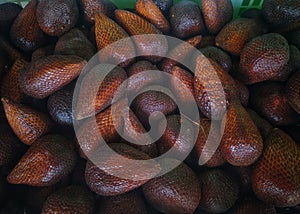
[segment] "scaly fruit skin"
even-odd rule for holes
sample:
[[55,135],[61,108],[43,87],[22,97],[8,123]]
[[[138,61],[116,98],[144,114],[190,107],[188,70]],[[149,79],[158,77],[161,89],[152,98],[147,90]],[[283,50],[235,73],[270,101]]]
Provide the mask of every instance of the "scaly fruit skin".
[[205,172],[204,172],[199,175],[200,184],[202,189],[202,196],[200,202],[199,207],[210,213],[221,213],[225,212],[231,208],[235,203],[238,198],[239,194],[239,187],[237,181],[229,174],[225,171],[220,169],[211,169]]
[[233,6],[231,1],[229,0],[221,0],[217,1],[213,0],[202,0],[201,3],[204,18],[206,26],[208,29],[212,34],[216,34],[220,31],[222,27],[232,19],[233,15]]
[[295,206],[300,203],[300,152],[299,148],[293,140],[285,133],[279,129],[273,129],[268,136],[265,142],[265,147],[261,158],[256,165],[253,172],[252,183],[253,191],[259,199],[269,204],[271,204],[277,207],[282,207]]
[[159,8],[163,13],[163,14],[167,15],[167,14],[169,10],[173,5],[173,0],[154,0],[154,2]]
[[269,133],[272,129],[273,128],[271,124],[266,120],[257,114],[253,109],[248,108],[246,109],[251,118],[259,130],[264,140],[268,135]]
[[237,88],[239,92],[239,99],[241,103],[244,107],[248,106],[249,99],[250,93],[250,92],[247,86],[238,80],[235,80],[235,83]]
[[118,9],[116,7],[111,1],[107,0],[79,0],[81,1],[81,5],[83,10],[85,19],[90,22],[94,22],[95,21],[95,17],[97,13],[102,13],[111,18],[115,17],[114,16],[114,10]]
[[246,44],[241,53],[240,62],[240,68],[238,74],[237,74],[239,79],[246,84],[251,84],[261,82],[272,78],[277,76],[288,62],[290,58],[289,45],[285,38],[279,34],[274,33],[270,33],[254,38],[250,42]]
[[262,34],[262,30],[260,26],[255,22],[255,20],[244,18],[239,18],[237,19],[232,21],[225,25],[216,37],[215,42],[216,46],[221,48],[226,51],[234,55],[235,55],[239,56],[245,44],[253,38]]
[[[126,67],[128,65],[133,62],[135,55],[135,48],[133,43],[126,31],[119,25],[114,21],[102,13],[97,13],[95,16],[95,37],[97,45],[99,51],[99,56],[100,62],[106,63],[121,64],[122,67]],[[118,41],[123,39],[127,39],[120,42]]]
[[53,184],[57,183],[71,172],[75,166],[77,156],[74,149],[73,145],[64,137],[60,135],[52,135],[46,135],[42,137],[36,141],[31,146],[19,162],[10,173],[7,177],[8,182],[12,184],[24,184],[32,186],[36,186],[40,187],[53,185]]
[[[148,155],[128,145],[121,143],[113,143],[109,145],[111,149],[115,151],[111,154],[104,154],[100,157],[95,150],[95,155],[92,157],[94,162],[88,161],[86,166],[85,175],[86,182],[90,189],[99,195],[104,196],[114,196],[126,193],[143,185],[153,177],[159,174],[161,169],[159,164]],[[142,163],[141,162],[129,163],[133,160],[148,160]],[[131,163],[130,167],[127,166]]]
[[153,0],[137,0],[135,5],[135,9],[137,12],[139,14],[151,23],[158,29],[165,34],[169,34],[168,33],[170,30],[170,26],[168,21]]
[[44,44],[46,40],[44,35],[38,24],[36,13],[38,2],[37,0],[31,0],[19,14],[12,24],[10,31],[10,37],[15,46],[26,52],[33,51]]
[[52,1],[44,0],[40,0],[37,7],[36,12],[37,20],[40,27],[44,32],[51,36],[60,36],[64,34],[73,28],[77,22],[79,15],[78,7],[76,1],[70,0],[50,0]]
[[[152,179],[142,186],[144,194],[147,201],[155,208],[161,212],[165,213],[184,214],[192,214],[196,209],[199,203],[201,196],[201,190],[200,183],[195,173],[185,163],[181,163],[178,167],[164,175]],[[167,168],[170,163],[173,164],[179,161],[178,160],[172,159],[165,159],[161,161],[162,168],[166,167]]]
[[80,186],[69,186],[67,187],[59,190],[51,194],[44,203],[41,214],[63,213],[71,213],[86,214],[90,214],[94,213],[95,205],[95,200],[93,194],[86,187]]
[[0,155],[0,166],[2,166],[9,163],[15,159],[18,155],[18,151],[20,146],[20,144],[17,138],[9,128],[5,128],[5,124],[1,124],[0,139],[0,144],[1,148]]
[[25,144],[30,145],[33,143],[44,134],[50,131],[52,124],[50,120],[47,115],[32,108],[12,101],[6,98],[2,98],[1,100],[3,104],[5,112],[6,117],[12,129],[18,138]]
[[77,77],[87,62],[83,59],[77,56],[69,55],[71,56],[57,55],[52,55],[45,58],[32,62],[27,66],[25,71],[20,75],[20,87],[22,91],[26,94],[35,98],[41,99],[45,98],[69,83]]
[[98,214],[115,214],[120,213],[141,214],[146,214],[148,213],[146,207],[145,201],[144,201],[143,197],[138,190],[134,190],[127,193],[120,195],[110,197],[110,196],[105,197],[101,198],[100,202],[99,203],[99,210]]
[[221,143],[221,149],[224,159],[234,166],[247,166],[253,164],[260,156],[262,152],[263,148],[263,141],[258,129],[247,112],[241,104],[233,104],[228,107],[227,112],[222,121],[222,126],[225,128]]
[[294,73],[290,78],[286,84],[286,95],[289,103],[298,114],[300,114],[300,92],[299,94],[300,88],[300,71]]

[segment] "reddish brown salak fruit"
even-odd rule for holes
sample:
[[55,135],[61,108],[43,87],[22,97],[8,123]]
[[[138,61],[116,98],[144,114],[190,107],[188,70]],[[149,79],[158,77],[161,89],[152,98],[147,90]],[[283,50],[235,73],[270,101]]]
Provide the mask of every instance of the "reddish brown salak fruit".
[[274,33],[270,33],[259,36],[253,39],[248,43],[244,47],[241,53],[240,62],[240,66],[238,74],[237,74],[239,79],[246,84],[251,84],[268,80],[278,75],[281,71],[287,64],[290,58],[289,45],[285,38],[279,34]]
[[[106,196],[113,196],[123,194],[128,192],[141,186],[154,177],[159,173],[161,169],[159,163],[146,154],[128,145],[121,143],[113,143],[108,146],[115,151],[111,154],[102,152],[101,156],[96,154],[93,158],[94,163],[88,160],[85,173],[85,177],[88,187],[93,191],[99,195]],[[136,162],[132,163],[133,160],[143,160],[143,162]],[[97,167],[101,165],[101,168]]]
[[133,38],[136,46],[138,56],[143,56],[151,61],[156,62],[162,59],[160,57],[165,57],[168,50],[168,43],[165,37],[156,27],[140,16],[132,12],[127,11],[119,9],[115,11],[115,15],[117,20],[124,29],[132,36],[137,36]]
[[177,106],[175,102],[166,94],[162,92],[150,90],[147,91],[142,93],[135,98],[132,103],[132,108],[135,113],[138,117],[146,129],[147,131],[150,127],[149,118],[151,114],[151,120],[156,121],[160,120],[162,115],[160,114],[169,115],[173,113],[174,113],[177,108]]
[[194,93],[196,101],[201,111],[206,117],[218,120],[222,118],[228,106],[232,102],[239,102],[238,97],[238,92],[235,85],[234,79],[226,72],[213,60],[209,59],[202,55],[196,55],[196,64],[194,80]]
[[244,84],[238,80],[235,80],[236,86],[239,93],[239,98],[241,103],[244,107],[248,106],[248,104],[250,93],[248,87]]
[[170,26],[168,21],[164,16],[160,9],[159,8],[155,3],[153,0],[137,0],[135,5],[135,9],[138,14],[145,18],[145,19],[151,23],[159,30],[163,33],[167,35],[170,30]]
[[36,61],[40,59],[45,58],[48,56],[53,55],[55,46],[52,44],[50,44],[50,45],[36,49],[32,54],[31,57],[31,62]]
[[[124,90],[120,88],[123,82],[127,79],[127,75],[124,69],[117,67],[113,68],[110,66],[106,67],[102,66],[96,70],[94,69],[89,72],[83,77],[82,82],[80,86],[76,107],[75,117],[78,120],[93,116],[98,113],[102,111],[109,106],[114,102],[118,101],[120,97]],[[112,70],[105,76],[103,74],[107,69]],[[126,88],[126,86],[123,87]]]
[[22,71],[26,65],[27,63],[25,60],[19,59],[17,60],[16,60],[8,72],[7,71],[1,82],[1,95],[2,97],[6,97],[13,101],[18,102],[20,102],[24,95],[21,91],[20,86],[19,76]]
[[188,38],[196,35],[199,34],[204,31],[204,23],[203,23],[201,11],[198,5],[194,2],[187,0],[183,1],[181,1],[175,4],[170,8],[169,15],[169,19],[171,27],[171,31],[174,36],[179,38],[182,39]]
[[169,10],[173,5],[173,0],[154,0],[155,3],[163,13],[163,14],[167,15]]
[[48,111],[51,116],[52,119],[57,123],[64,126],[72,126],[73,124],[73,118],[72,106],[73,96],[75,85],[74,83],[71,83],[60,90],[56,92],[50,96],[47,102]]
[[[127,79],[128,82],[126,92],[127,92],[129,96],[133,96],[140,92],[142,89],[150,85],[160,84],[162,81],[162,76],[158,69],[155,65],[150,62],[145,60],[141,60],[133,64],[129,67],[127,69],[126,68],[129,79]],[[152,71],[157,71],[157,72],[150,72]]]
[[266,204],[261,201],[260,201],[254,197],[248,197],[238,202],[234,208],[232,209],[230,213],[233,214],[251,214],[255,213],[260,214],[275,214],[277,213],[275,207],[271,205]]
[[197,35],[181,43],[180,43],[175,47],[169,51],[167,57],[162,60],[159,64],[159,68],[165,72],[170,73],[171,73],[172,68],[177,65],[182,64],[189,65],[190,61],[189,56],[196,50],[192,47],[196,47],[195,48],[200,44],[202,40],[202,36],[201,35]]
[[115,17],[114,16],[114,11],[116,8],[116,7],[111,1],[107,0],[81,0],[81,4],[84,14],[85,19],[90,22],[94,22],[95,21],[95,17],[97,13],[102,13],[111,18]]
[[127,193],[121,195],[113,196],[102,197],[100,200],[99,205],[99,209],[98,214],[114,214],[120,213],[141,214],[145,214],[149,213],[147,211],[145,202],[141,193],[137,190],[134,190]]
[[[293,71],[293,65],[291,59],[291,57],[290,58],[287,64],[278,72],[276,76],[273,77],[269,80],[271,81],[286,82],[289,77]],[[291,53],[290,51],[290,57],[291,55]]]
[[299,1],[287,0],[265,0],[263,3],[262,8],[262,12],[265,19],[267,23],[277,30],[282,31],[288,31],[299,28],[300,24],[300,5]]
[[198,47],[199,49],[211,46],[214,46],[215,44],[215,36],[209,35],[205,35],[207,36],[203,36],[201,42]]
[[215,41],[216,46],[217,46],[230,53],[234,55],[240,55],[241,52],[245,44],[253,38],[262,34],[262,31],[261,26],[252,19],[242,18],[238,18],[234,20],[225,25],[221,30],[216,37]]
[[266,120],[260,116],[253,110],[249,108],[246,109],[251,118],[257,127],[261,134],[264,140],[268,135],[269,133],[272,129],[273,128],[271,124]]
[[[102,13],[97,13],[95,16],[95,37],[98,49],[100,51],[99,56],[100,62],[106,63],[121,64],[122,67],[125,67],[133,61],[133,57],[135,57],[135,48],[133,43],[126,31],[114,21]],[[123,39],[127,40],[118,41]]]
[[92,214],[94,213],[95,205],[95,200],[93,195],[86,187],[80,186],[69,186],[67,187],[59,190],[53,193],[48,197],[43,206],[41,214],[63,213],[69,213],[88,214]]
[[20,87],[23,92],[28,95],[35,98],[41,99],[45,98],[69,83],[77,77],[87,62],[83,59],[77,56],[69,55],[70,56],[58,55],[52,55],[47,57],[30,63],[26,68],[20,75]]
[[0,4],[0,30],[2,33],[6,33],[10,31],[9,30],[13,22],[20,12],[21,12],[22,8],[21,6],[15,3],[11,2],[6,2],[8,3],[4,3]]
[[297,71],[292,75],[286,84],[286,96],[291,107],[299,114],[300,114],[300,71]]
[[75,167],[77,156],[75,152],[74,147],[71,142],[64,137],[60,135],[50,134],[52,135],[46,135],[42,137],[35,141],[20,160],[18,164],[14,168],[7,177],[8,182],[12,184],[24,184],[32,186],[39,186],[39,187],[52,185],[58,182],[69,174],[73,169]]
[[233,16],[233,6],[231,1],[229,0],[221,0],[217,1],[213,0],[202,0],[201,3],[204,19],[206,26],[210,33],[215,34],[216,34],[221,30],[223,26],[231,20]]
[[190,153],[193,148],[196,141],[197,131],[194,124],[190,120],[185,117],[180,115],[175,114],[167,117],[166,119],[167,125],[164,130],[164,122],[159,123],[159,130],[162,134],[160,139],[158,140],[157,145],[159,152],[161,155],[167,152],[172,148],[174,150],[167,156],[171,158],[184,159]]
[[300,203],[300,152],[299,148],[293,140],[285,133],[279,129],[273,129],[268,136],[265,142],[265,147],[261,158],[255,166],[252,179],[252,184],[253,190],[259,199],[269,204],[279,207],[295,206]]
[[12,101],[7,98],[2,98],[1,100],[3,104],[5,112],[6,117],[12,129],[18,138],[25,144],[30,145],[33,143],[44,134],[50,131],[52,123],[47,115],[32,108]]
[[293,109],[290,105],[287,98],[287,93],[285,92],[285,88],[283,84],[278,82],[268,82],[264,83],[260,83],[255,85],[250,88],[250,107],[254,110],[261,116],[275,126],[282,126],[296,124],[299,120],[299,116]]
[[[127,99],[122,99],[98,114],[93,119],[93,117],[86,120],[82,123],[76,133],[77,135],[77,140],[79,144],[81,151],[80,155],[85,158],[93,154],[99,146],[103,145],[103,139],[106,143],[110,143],[117,142],[120,138],[117,130],[122,130],[123,124],[122,118],[124,110],[127,105],[128,101]],[[115,117],[115,121],[113,117]]]
[[204,165],[208,167],[215,167],[223,165],[225,162],[221,152],[221,148],[219,145],[221,141],[221,135],[220,131],[219,122],[215,121],[211,121],[208,119],[201,119],[199,125],[199,131],[198,135],[194,149],[195,156],[195,160],[194,161],[199,164]]
[[238,198],[239,194],[239,187],[237,181],[229,174],[225,171],[221,169],[210,169],[202,173],[201,173],[199,177],[200,183],[202,189],[202,193],[200,202],[199,207],[204,210],[210,213],[221,213],[225,212],[231,208],[235,203]]
[[1,148],[0,153],[0,166],[2,166],[9,163],[15,159],[18,155],[20,148],[20,144],[18,140],[18,139],[9,128],[5,128],[4,126],[6,125],[1,124],[0,139],[0,144]]
[[[188,167],[185,163],[181,163],[180,165],[171,171],[158,177],[151,179],[150,181],[143,185],[143,189],[144,195],[149,204],[161,212],[165,213],[184,214],[192,214],[196,209],[199,203],[201,196],[201,192],[200,183],[196,175],[191,168]],[[161,159],[161,165],[163,169],[167,169],[170,164],[179,164],[179,161],[175,159]]]
[[225,71],[229,73],[232,67],[232,62],[230,56],[225,52],[218,48],[212,46],[208,46],[208,47],[201,49],[200,50],[203,55],[213,60],[219,64],[223,69]]
[[36,13],[38,2],[37,0],[31,0],[19,14],[12,24],[10,31],[10,38],[13,44],[20,49],[27,52],[32,51],[36,49],[44,44],[46,40],[44,35],[38,24]]
[[71,30],[76,24],[79,16],[79,12],[77,4],[77,1],[71,0],[50,0],[52,1],[44,0],[40,0],[37,7],[36,11],[36,15],[38,23],[40,27],[43,31],[49,35],[54,36],[60,36]]
[[74,28],[69,32],[60,37],[55,46],[54,54],[63,55],[75,55],[87,60],[88,61],[95,53],[95,49],[93,45],[86,37],[83,32],[76,28]]
[[262,138],[258,129],[255,125],[250,116],[244,108],[244,107],[239,104],[231,104],[228,108],[227,112],[224,116],[222,123],[224,130],[221,143],[221,149],[224,159],[234,166],[247,166],[253,164],[260,156],[262,152],[263,148],[263,142]]

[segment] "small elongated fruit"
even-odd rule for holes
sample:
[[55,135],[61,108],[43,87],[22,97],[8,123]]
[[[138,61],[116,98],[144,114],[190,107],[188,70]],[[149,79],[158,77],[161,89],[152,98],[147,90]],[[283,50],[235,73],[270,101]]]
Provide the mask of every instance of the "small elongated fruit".
[[25,144],[30,145],[33,143],[44,134],[50,131],[52,123],[47,115],[32,108],[22,104],[16,103],[6,98],[2,98],[1,100],[3,104],[5,112],[6,117],[12,129],[18,138]]
[[74,147],[66,138],[60,135],[50,134],[52,135],[46,135],[35,141],[27,151],[7,177],[8,182],[12,184],[24,184],[32,186],[36,186],[40,187],[53,185],[58,182],[65,177],[72,171],[75,166],[76,161],[77,157],[75,152]]
[[26,94],[35,98],[41,99],[45,98],[69,83],[77,77],[87,62],[83,59],[77,56],[69,55],[71,56],[57,55],[52,55],[30,63],[24,72],[20,76],[20,87],[22,91]]
[[277,207],[282,207],[295,206],[300,203],[300,152],[299,148],[293,140],[285,133],[279,129],[275,128],[269,134],[265,142],[265,147],[261,158],[255,166],[253,173],[252,186],[254,192],[259,199],[269,204],[271,204]]
[[111,1],[107,0],[80,0],[81,4],[84,14],[85,19],[90,22],[94,22],[95,21],[95,17],[97,13],[102,13],[111,18],[115,17],[114,16],[114,11],[116,8],[116,7]]

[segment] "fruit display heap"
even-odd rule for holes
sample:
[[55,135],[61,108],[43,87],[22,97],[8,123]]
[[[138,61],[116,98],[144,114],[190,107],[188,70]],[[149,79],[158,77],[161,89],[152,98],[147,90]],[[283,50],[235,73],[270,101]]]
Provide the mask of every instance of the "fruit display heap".
[[[233,6],[231,0],[201,0],[200,5],[190,0],[183,0],[175,3],[171,0],[137,0],[134,9],[118,9],[110,0],[30,0],[24,8],[14,3],[0,3],[0,213],[91,213],[172,214],[231,213],[236,214],[269,213],[300,213],[300,0],[264,0],[261,9],[247,9],[237,18],[233,19]],[[97,82],[104,70],[97,73],[84,72],[90,65],[92,59],[97,59],[99,63],[115,63],[119,65],[110,71],[101,82]],[[189,109],[194,103],[200,116],[199,120],[182,113],[179,106]],[[135,97],[132,101],[123,96],[116,96],[117,90],[126,82],[126,93]],[[92,160],[104,149],[101,139],[115,152]],[[150,90],[153,85],[169,86],[173,98],[162,91]],[[124,168],[129,160],[148,160],[147,164],[134,165],[133,169]],[[145,178],[136,180],[114,175],[110,170],[130,176]],[[170,37],[180,39],[181,43],[171,46]],[[178,166],[165,173],[159,174],[171,165]],[[151,134],[153,130],[161,136],[156,140]],[[156,159],[170,151],[174,151],[166,158]],[[207,146],[208,138],[217,148]],[[182,154],[189,154],[183,161],[179,161]],[[135,144],[144,141],[153,143],[146,145]],[[98,84],[94,94],[92,84]],[[158,124],[154,128],[150,118]],[[168,80],[163,79],[164,74],[169,76]],[[117,43],[126,40],[126,45]],[[186,127],[182,135],[181,127]],[[78,84],[82,75],[84,80]]]

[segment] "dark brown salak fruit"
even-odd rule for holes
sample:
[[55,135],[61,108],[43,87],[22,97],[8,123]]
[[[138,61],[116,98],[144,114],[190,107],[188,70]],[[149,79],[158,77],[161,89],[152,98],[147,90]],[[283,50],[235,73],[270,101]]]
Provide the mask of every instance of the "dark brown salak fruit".
[[238,97],[238,92],[233,78],[226,72],[214,61],[205,57],[204,55],[196,55],[196,62],[194,81],[194,92],[195,98],[200,110],[206,117],[217,120],[221,119],[225,113],[228,106],[231,102],[239,102]]
[[234,55],[235,55],[239,56],[245,44],[251,40],[253,38],[262,34],[262,31],[261,26],[252,19],[244,18],[238,18],[234,20],[225,25],[221,30],[216,37],[215,42],[216,46],[221,48],[226,51]]
[[266,120],[257,114],[253,109],[248,108],[246,109],[251,118],[257,127],[264,140],[268,135],[269,133],[272,129],[273,128],[271,124]]
[[[118,101],[124,91],[125,87],[120,88],[123,82],[127,79],[127,75],[124,69],[117,67],[113,68],[110,66],[105,66],[105,65],[100,67],[96,70],[94,69],[85,74],[82,80],[78,94],[76,108],[75,117],[77,120],[81,120],[85,118],[93,116],[98,113],[104,110],[114,102]],[[105,77],[103,73],[107,71],[107,68],[111,70]]]
[[135,48],[133,42],[129,37],[126,31],[119,25],[114,21],[102,13],[96,13],[95,16],[95,37],[97,45],[99,51],[99,58],[100,62],[105,63],[119,64],[123,67],[128,66],[134,60],[133,57],[135,57]]
[[192,121],[185,117],[180,115],[175,114],[173,115],[167,116],[166,120],[167,124],[164,130],[164,122],[159,123],[159,131],[161,134],[161,138],[158,140],[157,145],[159,153],[162,155],[167,152],[172,148],[174,151],[170,152],[167,156],[171,158],[184,159],[192,150],[196,141],[197,134],[197,130],[194,125]]
[[194,2],[187,0],[183,1],[181,1],[175,4],[170,8],[169,13],[169,19],[171,27],[171,31],[172,35],[181,39],[183,39],[191,37],[196,35],[204,31],[204,23],[203,23],[201,11],[198,5]]
[[286,86],[285,92],[286,90],[286,96],[289,103],[294,110],[299,114],[300,114],[300,71],[297,71],[291,76],[287,82],[285,88]]
[[111,153],[102,152],[101,157],[96,153],[93,157],[93,162],[89,161],[88,160],[85,173],[85,177],[88,187],[93,191],[99,195],[104,196],[113,196],[122,194],[126,193],[143,185],[147,182],[152,178],[159,174],[161,168],[159,163],[152,159],[146,154],[128,145],[121,143],[113,143],[108,146],[115,152]]
[[215,44],[215,36],[209,35],[205,35],[207,36],[203,36],[201,41],[198,47],[199,49],[211,46],[214,46]]
[[[190,61],[189,57],[195,50],[194,48],[198,47],[202,40],[202,36],[201,35],[197,35],[184,41],[185,42],[180,43],[168,52],[167,57],[162,60],[159,64],[159,68],[165,72],[170,73],[173,67],[182,64],[189,65]],[[182,62],[184,63],[179,63]]]
[[24,58],[24,57],[18,50],[14,48],[10,42],[4,37],[1,34],[0,37],[0,47],[3,53],[2,54],[6,56],[9,63],[14,63],[15,60]]
[[93,195],[92,192],[85,187],[83,186],[68,186],[68,187],[58,190],[50,195],[45,202],[42,209],[42,214],[63,213],[93,214],[94,213],[95,205],[95,200]]
[[237,89],[239,93],[239,98],[241,103],[244,107],[248,106],[248,104],[250,93],[248,87],[240,81],[239,80],[235,80],[235,82]]
[[39,60],[47,57],[54,54],[54,50],[55,46],[52,44],[50,44],[50,45],[36,49],[32,54],[31,57],[31,62]]
[[259,36],[253,39],[248,43],[244,47],[241,53],[240,62],[240,66],[239,71],[237,75],[240,80],[246,84],[251,84],[268,80],[272,78],[277,76],[287,64],[290,58],[290,54],[289,47],[288,43],[284,37],[279,34],[274,33],[270,33]]
[[217,34],[222,28],[226,23],[230,22],[233,16],[233,6],[231,1],[229,0],[221,0],[217,1],[211,0],[202,0],[201,3],[204,19],[206,26],[210,33],[215,34]]
[[153,0],[154,2],[159,8],[163,13],[163,14],[167,16],[170,8],[173,6],[173,0]]
[[64,126],[72,126],[73,124],[73,118],[72,106],[73,96],[75,85],[74,83],[70,83],[70,84],[61,89],[50,96],[47,102],[48,111],[51,116],[52,119],[57,123]]
[[165,17],[162,12],[153,0],[137,0],[135,6],[135,11],[144,18],[151,23],[159,30],[163,33],[167,35],[170,30],[170,26],[168,21]]
[[300,69],[300,51],[296,46],[292,45],[289,46],[290,52],[290,62],[292,65],[292,70],[295,71]]
[[41,47],[46,41],[45,35],[43,33],[38,23],[38,18],[36,15],[36,13],[38,2],[37,0],[31,0],[25,7],[18,15],[14,21],[11,27],[10,32],[10,38],[12,43],[17,47],[23,51],[24,51],[28,52],[33,51],[39,47]]
[[95,21],[95,17],[97,13],[102,13],[111,18],[115,17],[114,16],[114,10],[116,10],[117,9],[115,5],[111,1],[107,0],[80,0],[85,19],[90,22],[94,22]]
[[[129,77],[126,90],[128,96],[132,96],[137,94],[144,88],[151,85],[160,84],[162,81],[162,76],[158,69],[155,65],[150,62],[145,60],[141,60],[141,61],[136,62],[126,69],[128,77]],[[157,71],[157,72],[151,72],[153,71]]]
[[299,28],[300,26],[300,4],[298,1],[288,0],[265,0],[262,5],[262,12],[265,19],[268,24],[269,24],[275,29],[279,31],[288,31]]
[[225,165],[225,170],[237,179],[240,189],[240,195],[239,199],[240,199],[246,196],[252,195],[252,181],[253,165],[247,166],[243,166],[241,167],[239,166]]
[[110,143],[119,142],[120,138],[118,131],[123,129],[123,123],[122,118],[125,108],[128,103],[127,99],[122,99],[96,115],[95,117],[96,118],[92,117],[84,121],[76,131],[77,140],[79,144],[80,148],[80,155],[85,158],[91,155],[96,151],[99,146],[103,145],[103,139],[105,143]]
[[221,149],[224,159],[231,164],[235,166],[247,166],[253,164],[261,155],[263,148],[263,142],[262,138],[258,129],[245,109],[241,104],[231,104],[228,108],[227,112],[224,116],[222,123],[222,127],[224,128],[224,132],[222,138],[221,145]]
[[60,135],[50,134],[52,135],[46,135],[40,138],[34,142],[7,177],[8,182],[12,184],[24,184],[32,186],[40,186],[38,187],[48,186],[52,185],[58,182],[69,174],[70,174],[74,167],[75,167],[77,156],[75,152],[74,147],[71,142],[64,137]]
[[26,61],[21,59],[17,59],[14,63],[10,69],[4,76],[1,82],[1,95],[2,97],[6,97],[15,102],[21,102],[22,98],[24,98],[24,94],[21,92],[20,85],[19,76],[22,71],[22,69],[24,69],[27,63]]
[[46,33],[51,36],[60,36],[71,30],[76,24],[79,16],[79,9],[78,11],[77,1],[71,0],[50,0],[52,1],[44,0],[40,0],[37,7],[36,11],[36,15],[38,23],[41,29]]
[[286,39],[290,42],[289,43],[293,44],[294,45],[299,49],[300,47],[300,30],[294,30],[296,31],[292,31],[285,34]]
[[16,135],[24,144],[30,145],[43,135],[50,131],[52,124],[50,120],[47,115],[32,108],[12,101],[7,98],[2,98],[1,100],[4,106],[5,114],[9,124]]
[[[192,169],[188,167],[185,163],[181,163],[180,165],[171,171],[158,177],[152,179],[142,186],[144,195],[148,203],[156,209],[161,212],[166,213],[172,213],[176,214],[182,213],[186,214],[188,213],[192,214],[196,209],[199,203],[201,196],[201,190],[200,183],[196,175]],[[175,159],[162,159],[161,162],[162,169],[167,169],[170,164],[179,164],[179,161]]]
[[251,214],[255,213],[260,214],[275,214],[277,213],[275,207],[271,205],[266,204],[254,197],[250,196],[243,199],[237,203],[236,204],[234,208],[229,212],[232,214]]
[[98,214],[113,214],[122,213],[141,214],[145,214],[149,213],[147,211],[146,204],[141,193],[137,190],[134,190],[127,193],[115,196],[109,196],[100,198],[99,205],[99,209]]
[[254,168],[252,179],[252,186],[254,192],[259,199],[271,205],[278,207],[282,207],[295,206],[300,203],[300,166],[299,168],[300,160],[300,152],[299,148],[293,140],[285,133],[279,129],[273,129],[270,133],[265,141],[265,147],[262,156]]
[[207,47],[199,50],[205,56],[215,61],[216,62],[221,66],[224,71],[229,72],[231,72],[230,71],[232,67],[232,62],[230,57],[227,53],[216,47],[210,46]]
[[135,98],[132,103],[132,108],[135,113],[138,117],[146,129],[147,131],[150,127],[149,118],[151,114],[151,120],[156,121],[160,120],[162,116],[161,113],[165,115],[169,115],[175,112],[177,108],[177,106],[175,102],[166,94],[162,92],[158,91],[149,90],[147,91],[142,93]]
[[245,18],[252,19],[256,21],[261,27],[262,32],[265,33],[269,32],[270,30],[270,26],[266,23],[264,18],[263,15],[262,10],[257,8],[249,8],[247,9],[241,13],[240,17]]
[[161,60],[161,57],[165,57],[168,50],[168,43],[164,35],[153,25],[145,19],[138,15],[132,12],[124,10],[119,10],[119,9],[115,11],[116,21],[132,36],[137,36],[133,38],[134,43],[135,43],[138,56],[143,56],[150,60],[150,61],[157,62]]
[[[290,58],[288,62],[277,74],[277,75],[270,79],[270,81],[285,82],[286,82],[289,77],[293,71],[293,64],[291,60],[291,57]],[[291,56],[291,52],[290,51],[290,56]]]
[[86,37],[83,32],[76,28],[74,28],[67,33],[60,37],[55,46],[54,53],[54,54],[63,55],[75,55],[87,60],[88,61],[95,53],[95,49],[93,45]]
[[215,167],[223,165],[225,161],[222,155],[221,150],[220,144],[221,142],[221,132],[220,128],[219,123],[218,121],[213,121],[203,118],[205,119],[201,119],[199,124],[198,131],[199,131],[198,135],[194,149],[194,155],[195,153],[194,161],[200,165],[204,165],[208,167]]
[[70,55],[66,56],[62,55],[52,55],[30,63],[26,68],[20,75],[20,87],[23,93],[35,98],[42,99],[47,97],[60,89],[69,83],[77,77],[85,66],[87,62],[83,59],[77,56]]
[[287,93],[285,92],[285,88],[283,84],[278,82],[267,82],[265,83],[260,83],[255,85],[250,88],[250,107],[254,110],[261,116],[275,126],[283,126],[287,125],[296,124],[299,120],[299,116],[293,109],[290,105],[287,98]]
[[20,144],[17,137],[14,134],[11,129],[8,128],[7,129],[5,124],[1,124],[0,137],[0,144],[1,148],[0,153],[0,166],[2,166],[10,163],[15,160],[19,153],[20,149]]
[[221,213],[225,212],[235,205],[235,203],[238,198],[239,194],[239,187],[237,182],[232,175],[229,174],[225,171],[221,169],[215,168],[217,169],[210,169],[200,174],[199,178],[202,191],[199,207],[204,210],[210,213]]
[[13,22],[20,12],[21,12],[22,8],[21,6],[15,3],[11,2],[6,2],[8,3],[4,3],[0,4],[0,31],[3,33],[8,33]]

